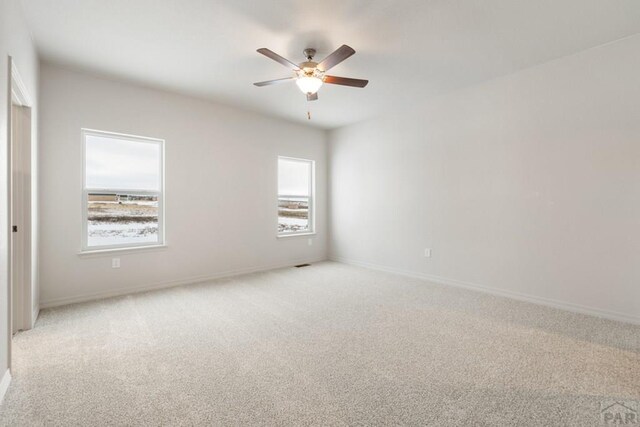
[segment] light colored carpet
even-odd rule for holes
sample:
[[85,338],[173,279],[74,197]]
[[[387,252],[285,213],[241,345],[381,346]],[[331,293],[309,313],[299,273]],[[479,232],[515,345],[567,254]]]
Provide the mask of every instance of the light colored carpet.
[[0,412],[0,425],[383,425],[591,426],[600,424],[600,403],[611,400],[640,400],[640,327],[589,317],[375,271],[329,262],[300,269],[285,269],[42,311],[35,329],[17,335],[14,341],[14,379]]

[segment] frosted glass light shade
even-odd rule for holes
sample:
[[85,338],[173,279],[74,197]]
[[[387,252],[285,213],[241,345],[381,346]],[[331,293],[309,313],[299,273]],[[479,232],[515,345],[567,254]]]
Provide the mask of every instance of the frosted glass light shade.
[[313,94],[317,92],[323,83],[322,79],[317,77],[309,76],[303,76],[305,77],[300,77],[296,80],[296,84],[303,93],[308,94]]

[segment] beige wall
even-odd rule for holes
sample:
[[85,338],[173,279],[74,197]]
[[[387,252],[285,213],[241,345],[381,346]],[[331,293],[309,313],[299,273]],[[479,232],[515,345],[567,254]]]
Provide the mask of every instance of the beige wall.
[[[331,257],[390,269],[455,284],[484,287],[503,294],[640,323],[640,97],[640,35],[548,63],[425,102],[416,97],[416,104],[390,115],[337,130],[330,134],[330,191]],[[424,258],[424,248],[432,248],[432,258]]]
[[[228,273],[288,265],[325,259],[327,235],[326,220],[326,134],[322,131],[192,98],[99,78],[80,72],[69,71],[53,65],[43,64],[41,71],[41,160],[41,208],[42,226],[41,301],[44,306],[148,288],[192,281]],[[79,256],[81,237],[81,142],[80,131],[82,127],[165,139],[166,161],[166,231],[167,249],[143,253],[85,257]],[[279,155],[316,160],[317,176],[317,236],[311,239],[300,237],[277,239],[277,159]],[[112,256],[121,257],[121,269],[111,269]]]

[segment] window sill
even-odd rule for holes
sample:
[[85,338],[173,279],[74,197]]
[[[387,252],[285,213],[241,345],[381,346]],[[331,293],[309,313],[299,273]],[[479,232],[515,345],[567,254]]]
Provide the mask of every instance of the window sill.
[[102,249],[81,251],[78,254],[79,257],[92,257],[107,256],[119,254],[137,253],[146,252],[152,252],[167,249],[168,246],[165,244],[160,245],[155,245],[135,247]]
[[277,237],[279,239],[283,238],[302,237],[316,236],[317,232],[303,232],[305,233],[300,233],[282,234],[278,234]]

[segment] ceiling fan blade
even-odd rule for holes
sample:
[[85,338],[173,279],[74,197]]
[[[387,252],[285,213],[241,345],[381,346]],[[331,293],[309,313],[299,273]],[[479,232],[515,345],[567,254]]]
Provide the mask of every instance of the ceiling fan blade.
[[332,53],[317,65],[317,69],[318,68],[323,71],[327,71],[331,68],[340,63],[349,57],[355,54],[355,50],[347,45],[343,45]]
[[318,99],[318,97],[317,92],[312,94],[307,94],[307,101],[313,101]]
[[284,83],[290,81],[294,79],[294,77],[287,77],[285,78],[277,79],[259,82],[254,83],[254,85],[259,87],[271,85],[280,83]]
[[299,66],[270,50],[266,48],[257,49],[257,52],[262,54],[275,61],[283,65],[296,71],[300,70]]
[[341,85],[353,87],[363,88],[368,85],[368,80],[340,77],[328,75],[325,75],[323,81],[325,83]]

